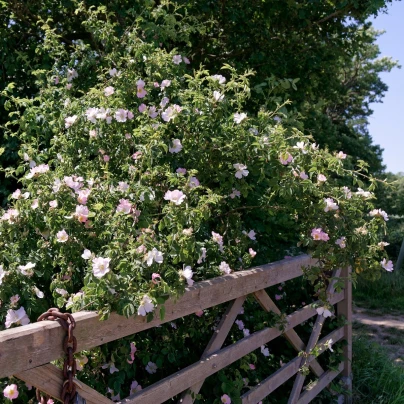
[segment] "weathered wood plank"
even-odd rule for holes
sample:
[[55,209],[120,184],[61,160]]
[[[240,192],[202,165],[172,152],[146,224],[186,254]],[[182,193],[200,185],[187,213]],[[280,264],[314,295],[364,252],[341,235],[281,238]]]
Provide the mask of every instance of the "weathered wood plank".
[[337,305],[337,311],[338,315],[343,315],[346,320],[346,324],[344,328],[345,332],[345,337],[347,344],[344,348],[344,368],[342,374],[344,378],[345,386],[349,393],[345,395],[345,404],[352,404],[352,371],[351,367],[352,357],[352,283],[350,279],[351,273],[351,268],[346,268],[342,270],[342,275],[345,279],[345,299]]
[[[293,258],[273,263],[200,282],[189,288],[177,301],[170,299],[165,303],[166,313],[163,321],[157,318],[147,324],[145,317],[138,316],[128,319],[113,313],[107,321],[100,322],[96,312],[80,312],[74,314],[76,322],[75,335],[78,341],[78,351],[92,348],[106,343],[156,326],[196,312],[237,298],[302,275],[301,267],[313,265],[317,262],[308,256],[300,256]],[[49,321],[40,322],[0,332],[0,378],[4,377],[51,362],[63,356],[62,346],[64,333],[59,324]],[[19,356],[13,354],[18,346]]]
[[324,374],[316,381],[310,386],[310,389],[308,389],[302,394],[296,404],[308,404],[328,385],[340,374],[344,367],[343,362],[339,366],[337,371],[328,371]]
[[[263,309],[269,312],[271,311],[280,316],[281,312],[270,297],[268,295],[265,290],[260,290],[262,291],[255,292],[254,296],[259,303]],[[292,329],[284,333],[284,336],[294,348],[298,351],[303,351],[305,348],[305,344],[298,335],[293,329]],[[317,377],[320,377],[324,372],[321,366],[317,360],[313,360],[310,364],[310,368]]]
[[[270,376],[261,382],[255,387],[246,393],[241,397],[242,401],[242,404],[256,404],[274,391],[297,373],[300,369],[301,357],[296,357],[287,364],[283,366]],[[334,343],[340,340],[344,335],[344,328],[342,327],[336,330],[335,330],[319,341],[320,353],[324,352],[327,348],[324,346],[328,340],[332,339]],[[311,356],[308,359],[309,362],[315,358]]]
[[[316,345],[322,329],[325,319],[322,315],[318,315],[308,342],[307,346],[305,350],[306,354],[309,354],[310,352]],[[306,376],[301,372],[297,374],[288,402],[288,404],[293,404],[297,403],[301,393],[304,383]],[[332,296],[334,292],[337,279],[341,273],[341,269],[339,268],[333,271],[332,279],[333,278],[329,285],[328,285],[326,293],[328,298]],[[301,361],[300,368],[306,365],[308,360],[304,356]]]
[[[282,334],[278,328],[266,328],[251,335],[205,358],[205,359],[191,365],[184,369],[121,401],[121,404],[159,404],[171,398],[185,390],[197,381],[201,381],[232,363]],[[316,310],[310,306],[306,306],[287,316],[286,321],[287,323],[285,331],[293,328],[317,314]],[[334,304],[340,301],[344,298],[344,292],[334,295],[331,299],[331,303]]]
[[[242,296],[231,302],[228,307],[214,333],[209,342],[202,355],[202,359],[219,350],[222,346],[236,318],[240,311],[247,296]],[[187,404],[192,404],[194,401],[191,394],[196,395],[200,390],[202,386],[204,381],[201,381],[190,387],[190,389],[183,393],[178,403]]]
[[[324,317],[322,315],[318,315],[317,317],[305,351],[307,356],[315,346],[318,340],[319,336],[321,332],[324,321]],[[296,404],[300,395],[306,377],[303,373],[299,372],[296,377],[288,402],[288,404]],[[306,357],[302,357],[300,363],[300,368],[307,365],[307,361]]]
[[[30,369],[17,374],[14,376],[39,389],[43,392],[50,395],[55,399],[62,401],[60,395],[64,380],[62,370],[51,364],[46,364],[33,369]],[[87,385],[76,379],[74,379],[78,392],[82,398],[86,400],[87,404],[113,404],[113,402]]]

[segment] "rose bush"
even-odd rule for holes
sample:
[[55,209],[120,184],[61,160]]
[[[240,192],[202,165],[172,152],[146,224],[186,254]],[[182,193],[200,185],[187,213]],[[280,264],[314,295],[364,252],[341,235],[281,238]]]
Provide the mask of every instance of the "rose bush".
[[[307,270],[307,278],[312,282],[306,302],[316,295],[325,302],[321,310],[331,312],[325,292],[332,269],[347,265],[372,277],[392,268],[380,239],[389,216],[373,205],[373,193],[363,190],[363,178],[373,188],[373,180],[365,176],[367,170],[350,171],[344,167],[345,153],[332,154],[322,149],[299,131],[297,117],[282,98],[282,80],[271,79],[251,89],[248,81],[253,71],[241,73],[226,64],[220,72],[210,72],[192,64],[188,57],[144,42],[135,25],[119,42],[114,34],[114,24],[108,21],[100,27],[95,11],[90,11],[87,27],[107,51],[99,53],[77,42],[75,54],[67,55],[54,32],[48,28],[45,43],[49,50],[60,54],[59,62],[48,72],[37,72],[42,93],[34,99],[10,99],[9,131],[20,139],[22,163],[16,171],[24,174],[20,188],[11,195],[9,207],[0,215],[0,323],[6,328],[33,321],[48,308],[55,305],[66,310],[96,310],[106,319],[112,310],[126,316],[164,316],[164,302],[171,296],[177,296],[195,282],[304,252],[319,259],[319,266]],[[221,308],[214,308],[196,316],[135,336],[125,344],[111,343],[76,357],[83,368],[81,378],[104,393],[107,384],[113,397],[129,394],[196,359],[210,335]],[[254,373],[257,381],[278,364],[279,359],[262,346],[260,353],[250,355],[220,374],[221,390],[216,387],[203,393],[208,402],[218,401],[224,392],[235,399],[245,384],[242,379],[259,363],[262,374]],[[269,324],[269,317],[250,300],[246,305],[246,316],[234,326],[228,341],[234,341]],[[259,110],[251,109],[250,99],[258,94],[266,97]],[[340,184],[352,183],[352,189]]]

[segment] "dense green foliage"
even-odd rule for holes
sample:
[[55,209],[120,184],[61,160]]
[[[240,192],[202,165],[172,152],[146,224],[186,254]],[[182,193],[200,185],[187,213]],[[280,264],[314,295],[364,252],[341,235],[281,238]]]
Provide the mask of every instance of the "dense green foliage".
[[[382,170],[381,149],[373,144],[366,128],[367,117],[371,114],[370,103],[380,101],[387,88],[379,77],[379,72],[388,71],[396,64],[387,58],[378,59],[379,51],[375,41],[377,35],[366,21],[369,16],[377,14],[389,1],[373,0],[325,1],[205,1],[191,2],[184,0],[156,2],[145,0],[135,2],[127,1],[85,1],[85,7],[104,5],[111,20],[115,22],[114,31],[119,38],[135,21],[141,30],[143,40],[170,50],[175,47],[189,56],[195,67],[201,63],[212,71],[216,71],[226,62],[240,71],[251,68],[257,72],[251,84],[261,84],[267,77],[299,79],[298,88],[292,88],[288,81],[281,82],[293,104],[292,108],[300,117],[300,128],[307,134],[312,134],[317,142],[334,150],[343,150],[351,156],[354,163],[358,158],[369,162],[372,174]],[[42,69],[48,70],[61,55],[56,52],[44,51],[44,21],[60,35],[60,40],[66,50],[72,52],[78,41],[89,46],[101,55],[110,50],[85,28],[86,13],[76,11],[79,2],[62,0],[30,1],[0,1],[0,20],[1,90],[14,82],[13,94],[29,98],[38,93],[35,72]],[[4,148],[0,163],[4,167],[17,165],[18,139],[7,137],[3,130],[0,134],[0,148]],[[15,180],[2,176],[0,188],[0,198],[6,203],[5,197],[15,188]],[[4,95],[0,100],[0,125],[7,122]]]
[[[369,13],[376,12],[372,2],[328,3],[287,3],[286,15],[283,3],[248,3],[242,16],[235,5],[216,10],[216,4],[202,5],[142,2],[117,13],[126,3],[91,8],[84,4],[66,3],[61,10],[53,3],[34,3],[27,5],[2,3],[4,7],[17,7],[8,28],[17,35],[23,28],[23,21],[39,32],[29,73],[33,78],[32,89],[22,89],[18,69],[2,93],[9,118],[3,129],[7,142],[17,140],[19,161],[4,170],[7,176],[20,180],[0,218],[0,323],[7,328],[32,321],[47,308],[55,305],[67,310],[96,309],[106,318],[112,310],[128,316],[143,316],[164,315],[164,302],[198,281],[306,251],[319,260],[317,266],[307,269],[305,286],[294,283],[278,295],[283,312],[319,299],[323,308],[333,311],[325,292],[332,269],[347,265],[373,279],[391,268],[382,240],[388,215],[373,206],[374,179],[366,174],[367,162],[355,160],[364,149],[372,172],[381,170],[377,149],[357,147],[358,142],[370,141],[362,124],[367,117],[369,90],[378,98],[385,90],[376,73],[393,65],[387,59],[371,67],[377,52],[369,28],[358,28]],[[223,308],[214,308],[124,341],[115,342],[80,355],[88,361],[79,377],[104,393],[107,385],[112,395],[128,395],[135,377],[144,387],[198,358]],[[293,356],[290,347],[282,345],[282,356],[276,355],[276,342],[270,355],[264,347],[219,373],[220,385],[210,380],[199,402],[218,403],[223,392],[239,403],[239,395]],[[245,327],[234,326],[226,345],[279,320],[261,310],[254,301],[248,301],[241,318]],[[342,85],[341,66],[355,70],[354,55],[342,57],[350,42],[357,52],[369,51],[352,80],[362,96],[354,97],[358,104],[345,104],[352,94],[332,89],[333,101],[326,91]],[[327,150],[314,143],[328,124],[337,138],[344,127],[352,142],[336,141]],[[321,359],[324,366],[334,366],[341,358],[339,345]],[[285,54],[285,62],[266,65],[270,50]],[[279,35],[279,48],[269,48],[267,35]],[[348,14],[356,18],[357,29],[342,22]],[[309,63],[304,47],[313,48],[317,56]],[[288,35],[276,31],[277,23],[289,25]],[[239,35],[249,36],[250,54]],[[36,12],[35,25],[29,25],[32,6]],[[64,26],[60,18],[73,15]],[[323,37],[323,24],[331,30]],[[335,117],[345,116],[337,125]],[[339,41],[347,34],[346,44]],[[19,399],[26,400],[25,390]]]

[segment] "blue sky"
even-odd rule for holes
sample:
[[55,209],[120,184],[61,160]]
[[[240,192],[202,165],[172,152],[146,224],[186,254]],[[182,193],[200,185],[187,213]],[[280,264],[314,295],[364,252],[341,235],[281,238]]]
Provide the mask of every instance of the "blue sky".
[[377,39],[381,52],[381,56],[391,56],[393,59],[398,60],[403,67],[381,75],[384,82],[388,85],[389,89],[384,98],[383,103],[373,104],[371,107],[375,113],[369,118],[369,130],[375,144],[379,144],[384,150],[383,155],[383,159],[388,171],[395,173],[400,172],[404,172],[404,76],[404,2],[400,2],[396,0],[389,7],[388,14],[381,14],[372,21],[375,29],[387,31]]

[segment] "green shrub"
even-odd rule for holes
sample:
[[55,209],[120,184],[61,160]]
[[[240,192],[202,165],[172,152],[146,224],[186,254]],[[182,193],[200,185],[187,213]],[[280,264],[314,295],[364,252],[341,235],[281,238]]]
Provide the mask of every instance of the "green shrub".
[[[372,278],[391,267],[379,238],[385,226],[385,212],[372,210],[372,193],[361,189],[363,172],[344,169],[345,153],[333,154],[321,149],[291,124],[297,119],[284,108],[286,101],[270,92],[286,81],[270,79],[257,88],[250,88],[251,70],[241,74],[226,64],[219,73],[190,66],[186,57],[145,43],[135,26],[119,39],[115,35],[115,26],[106,16],[103,25],[96,16],[103,11],[90,11],[85,26],[108,52],[100,54],[79,42],[71,55],[67,55],[55,32],[45,25],[44,49],[59,54],[62,61],[50,71],[37,71],[40,94],[32,99],[9,98],[8,105],[10,109],[10,132],[19,137],[23,162],[16,170],[8,170],[9,175],[22,174],[22,188],[12,194],[10,207],[2,214],[0,222],[0,300],[0,321],[7,327],[32,320],[51,306],[77,311],[84,308],[98,311],[104,319],[112,310],[129,317],[137,314],[151,318],[158,304],[161,308],[157,315],[164,316],[164,303],[169,297],[179,295],[195,281],[211,278],[281,258],[286,254],[310,253],[319,260],[318,266],[306,270],[307,277],[314,285],[311,291],[330,309],[325,292],[331,271],[340,266],[351,265],[356,273],[366,272]],[[202,318],[194,316],[134,337],[135,344],[115,342],[82,354],[88,359],[80,378],[104,392],[107,384],[115,396],[128,394],[133,378],[145,386],[198,358],[221,311],[217,308],[207,311]],[[280,359],[254,353],[220,374],[222,385],[202,391],[207,402],[218,402],[221,393],[229,394],[237,403],[249,361],[260,363],[255,379],[262,380]],[[253,301],[246,305],[245,321],[252,333],[269,324],[270,318]],[[245,113],[254,95],[270,88],[264,104],[253,112]],[[232,343],[247,333],[235,327],[227,343]],[[352,181],[357,190],[339,186],[341,178]]]

